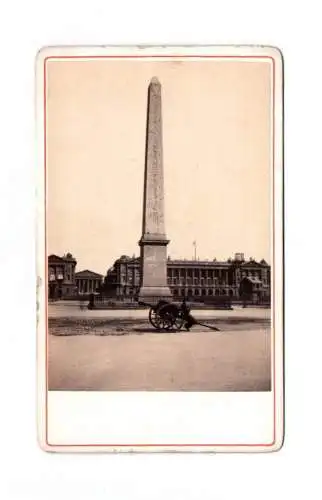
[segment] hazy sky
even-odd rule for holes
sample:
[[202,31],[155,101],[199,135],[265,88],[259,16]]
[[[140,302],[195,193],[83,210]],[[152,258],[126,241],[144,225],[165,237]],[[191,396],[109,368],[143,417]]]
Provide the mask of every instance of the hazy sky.
[[147,92],[150,78],[157,76],[162,85],[163,141],[166,233],[169,239],[168,254],[173,258],[191,258],[194,252],[192,242],[197,240],[197,253],[200,258],[225,259],[237,252],[244,252],[246,256],[270,261],[271,129],[271,67],[269,62],[233,60],[179,61],[101,60],[48,61],[47,84],[48,246],[50,253],[62,254],[70,251],[78,260],[77,271],[86,268],[103,274],[121,254],[139,255],[138,241],[141,237]]

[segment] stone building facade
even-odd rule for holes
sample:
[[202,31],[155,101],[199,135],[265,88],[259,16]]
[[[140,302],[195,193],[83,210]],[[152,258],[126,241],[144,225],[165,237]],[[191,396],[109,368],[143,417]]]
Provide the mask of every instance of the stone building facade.
[[75,271],[77,263],[76,259],[69,252],[62,257],[52,254],[48,258],[48,295],[49,299],[59,299],[76,294]]
[[[239,300],[246,289],[249,297],[249,289],[253,294],[252,299],[269,301],[271,277],[269,264],[263,259],[259,262],[253,259],[245,260],[243,254],[236,254],[234,258],[226,261],[209,260],[172,260],[168,257],[167,264],[167,282],[173,297],[188,297],[192,299],[218,297],[228,297]],[[123,255],[114,263],[112,268],[108,270],[103,286],[105,295],[117,297],[134,296],[138,294],[140,285],[140,258]]]
[[83,295],[99,292],[102,284],[103,276],[99,274],[89,270],[83,270],[75,274],[75,280],[78,294]]
[[54,254],[48,255],[48,298],[52,300],[77,297],[79,295],[88,295],[100,291],[103,279],[103,276],[95,272],[88,270],[77,272],[75,272],[77,263],[76,259],[69,252],[62,257]]

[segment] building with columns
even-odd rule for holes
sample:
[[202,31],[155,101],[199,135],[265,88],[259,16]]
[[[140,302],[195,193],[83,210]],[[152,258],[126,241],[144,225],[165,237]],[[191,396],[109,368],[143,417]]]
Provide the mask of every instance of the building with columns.
[[102,284],[103,276],[99,274],[89,270],[85,270],[75,273],[75,278],[78,294],[83,295],[94,293],[98,292],[100,289]]
[[[270,284],[271,280],[269,264],[263,259],[259,262],[253,259],[245,260],[244,254],[235,254],[234,258],[226,261],[208,260],[167,260],[167,282],[173,297],[187,297],[193,299],[209,299],[214,296],[221,297],[228,297],[233,300],[241,300],[241,295],[247,291],[248,297],[256,301],[268,301],[270,297]],[[140,285],[140,258],[122,255],[108,271],[104,281],[103,290],[106,295],[120,298],[138,294]]]
[[72,298],[78,295],[86,295],[97,292],[101,288],[103,277],[101,274],[88,270],[84,270],[79,272],[75,272],[76,268],[77,262],[71,253],[66,253],[63,257],[54,254],[48,255],[48,298],[52,300]]

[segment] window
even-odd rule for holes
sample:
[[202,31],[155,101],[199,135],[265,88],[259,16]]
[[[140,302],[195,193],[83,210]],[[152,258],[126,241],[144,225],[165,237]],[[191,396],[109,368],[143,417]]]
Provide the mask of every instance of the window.
[[57,279],[62,280],[64,279],[64,276],[62,268],[58,267],[56,273]]

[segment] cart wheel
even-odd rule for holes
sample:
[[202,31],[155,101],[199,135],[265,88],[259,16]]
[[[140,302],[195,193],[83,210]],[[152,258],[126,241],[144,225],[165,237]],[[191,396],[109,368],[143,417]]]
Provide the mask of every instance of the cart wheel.
[[175,320],[175,318],[167,311],[162,311],[162,308],[158,309],[151,308],[149,314],[149,320],[153,327],[157,329],[158,330],[168,330],[172,327]]
[[168,330],[174,327],[174,328],[178,329],[178,326],[180,326],[180,320],[177,325],[177,320],[179,315],[179,311],[177,307],[175,305],[171,304],[167,304],[160,308],[159,313],[162,323],[162,327],[164,330]]
[[160,329],[161,327],[161,320],[160,316],[157,311],[153,308],[151,308],[149,312],[149,320],[153,327],[157,329]]
[[174,321],[174,319],[171,314],[167,313],[164,313],[160,319],[161,321],[161,326],[160,326],[162,330],[169,330],[172,328]]

